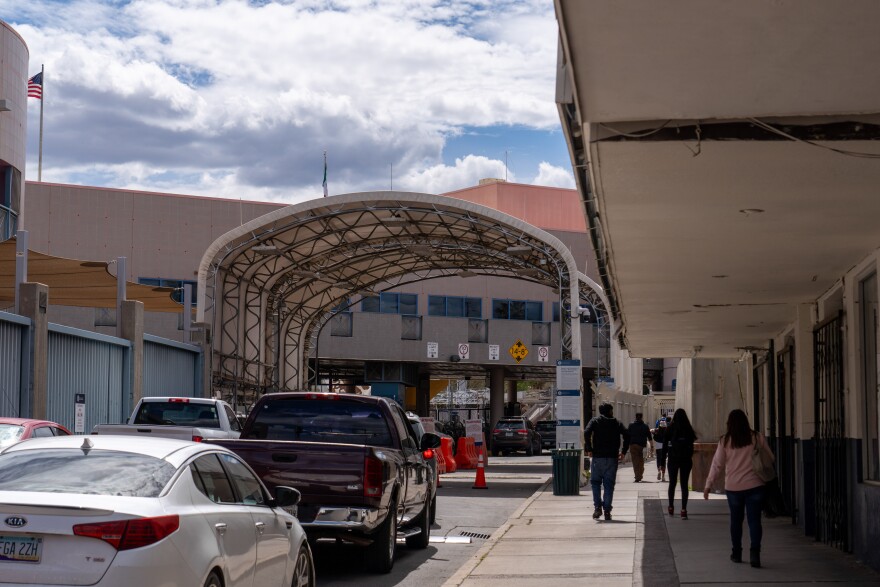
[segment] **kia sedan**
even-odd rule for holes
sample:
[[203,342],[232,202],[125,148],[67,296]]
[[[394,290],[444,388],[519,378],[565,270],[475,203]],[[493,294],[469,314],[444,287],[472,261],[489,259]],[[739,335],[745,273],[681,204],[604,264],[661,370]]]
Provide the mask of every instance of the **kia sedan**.
[[57,436],[70,436],[70,431],[63,426],[52,421],[18,418],[0,418],[0,449],[18,442],[32,438],[45,438]]
[[67,436],[18,443],[0,451],[0,584],[30,585],[155,587],[188,586],[223,587],[253,586],[314,587],[315,577],[312,555],[303,530],[291,512],[300,498],[297,490],[280,486],[272,497],[250,468],[234,454],[219,446],[167,439],[120,436]]

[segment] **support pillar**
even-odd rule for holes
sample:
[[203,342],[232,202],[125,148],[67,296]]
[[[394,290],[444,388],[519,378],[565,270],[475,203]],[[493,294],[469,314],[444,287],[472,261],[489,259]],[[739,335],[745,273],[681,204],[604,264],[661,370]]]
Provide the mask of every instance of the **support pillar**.
[[36,283],[22,283],[18,285],[19,315],[29,318],[31,322],[28,348],[23,349],[23,355],[29,359],[22,375],[26,379],[20,412],[20,416],[47,420],[48,382],[48,318],[47,314],[49,289],[47,285]]
[[494,429],[495,424],[504,416],[504,383],[505,371],[504,367],[492,367],[489,371],[490,405],[490,427]]
[[197,395],[198,397],[213,398],[212,371],[212,343],[210,326],[204,322],[193,322],[192,327],[192,343],[198,344],[201,350],[201,358],[200,367],[201,371],[199,380],[200,386]]
[[515,406],[518,400],[517,391],[517,380],[508,380],[506,383],[506,407],[507,415],[514,417],[520,415],[515,412]]
[[426,374],[420,376],[418,382],[416,390],[416,413],[421,417],[425,417],[430,416],[430,377]]
[[143,396],[144,338],[144,321],[143,317],[144,307],[143,302],[132,300],[121,300],[120,311],[117,323],[120,337],[131,342],[129,362],[131,405],[127,407],[132,409]]

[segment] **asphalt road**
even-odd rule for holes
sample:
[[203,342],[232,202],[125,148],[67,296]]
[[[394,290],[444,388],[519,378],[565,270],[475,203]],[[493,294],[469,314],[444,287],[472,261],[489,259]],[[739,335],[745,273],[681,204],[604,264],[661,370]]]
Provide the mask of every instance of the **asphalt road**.
[[472,535],[469,544],[433,542],[425,550],[412,550],[399,542],[392,572],[387,575],[372,574],[364,568],[362,550],[354,546],[320,542],[315,550],[318,587],[345,586],[372,587],[439,587],[482,546],[488,536],[505,523],[509,516],[549,478],[551,471],[550,455],[536,457],[514,455],[503,457],[491,457],[486,473],[488,490],[473,489],[475,470],[464,471],[442,476],[442,486],[439,490],[437,518],[431,532],[431,537],[452,537],[458,540]]

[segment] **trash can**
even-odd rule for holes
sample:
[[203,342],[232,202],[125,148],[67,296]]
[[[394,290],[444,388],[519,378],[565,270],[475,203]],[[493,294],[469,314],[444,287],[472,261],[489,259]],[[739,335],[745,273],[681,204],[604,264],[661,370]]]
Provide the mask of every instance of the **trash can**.
[[579,467],[582,451],[579,449],[556,449],[551,451],[552,457],[552,465],[553,477],[552,479],[554,495],[578,495],[580,486],[579,471]]

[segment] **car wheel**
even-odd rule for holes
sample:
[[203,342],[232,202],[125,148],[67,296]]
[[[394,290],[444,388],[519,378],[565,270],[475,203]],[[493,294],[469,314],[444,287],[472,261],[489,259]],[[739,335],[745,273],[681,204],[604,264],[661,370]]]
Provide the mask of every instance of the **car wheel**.
[[301,547],[297,556],[292,584],[292,587],[315,587],[316,580],[314,566],[311,550],[305,542]]
[[430,524],[433,525],[436,521],[437,501],[437,497],[436,493],[435,493],[431,503],[430,514]]
[[389,573],[393,567],[397,533],[397,507],[396,500],[392,500],[385,520],[376,533],[376,537],[373,543],[366,548],[365,554],[366,558],[365,562],[369,570],[379,573]]
[[407,546],[411,548],[423,549],[429,546],[431,522],[430,523],[432,499],[426,499],[423,511],[419,519],[420,534],[405,538]]
[[205,582],[204,587],[222,587],[223,585],[222,581],[220,577],[216,571],[212,571],[209,575]]

